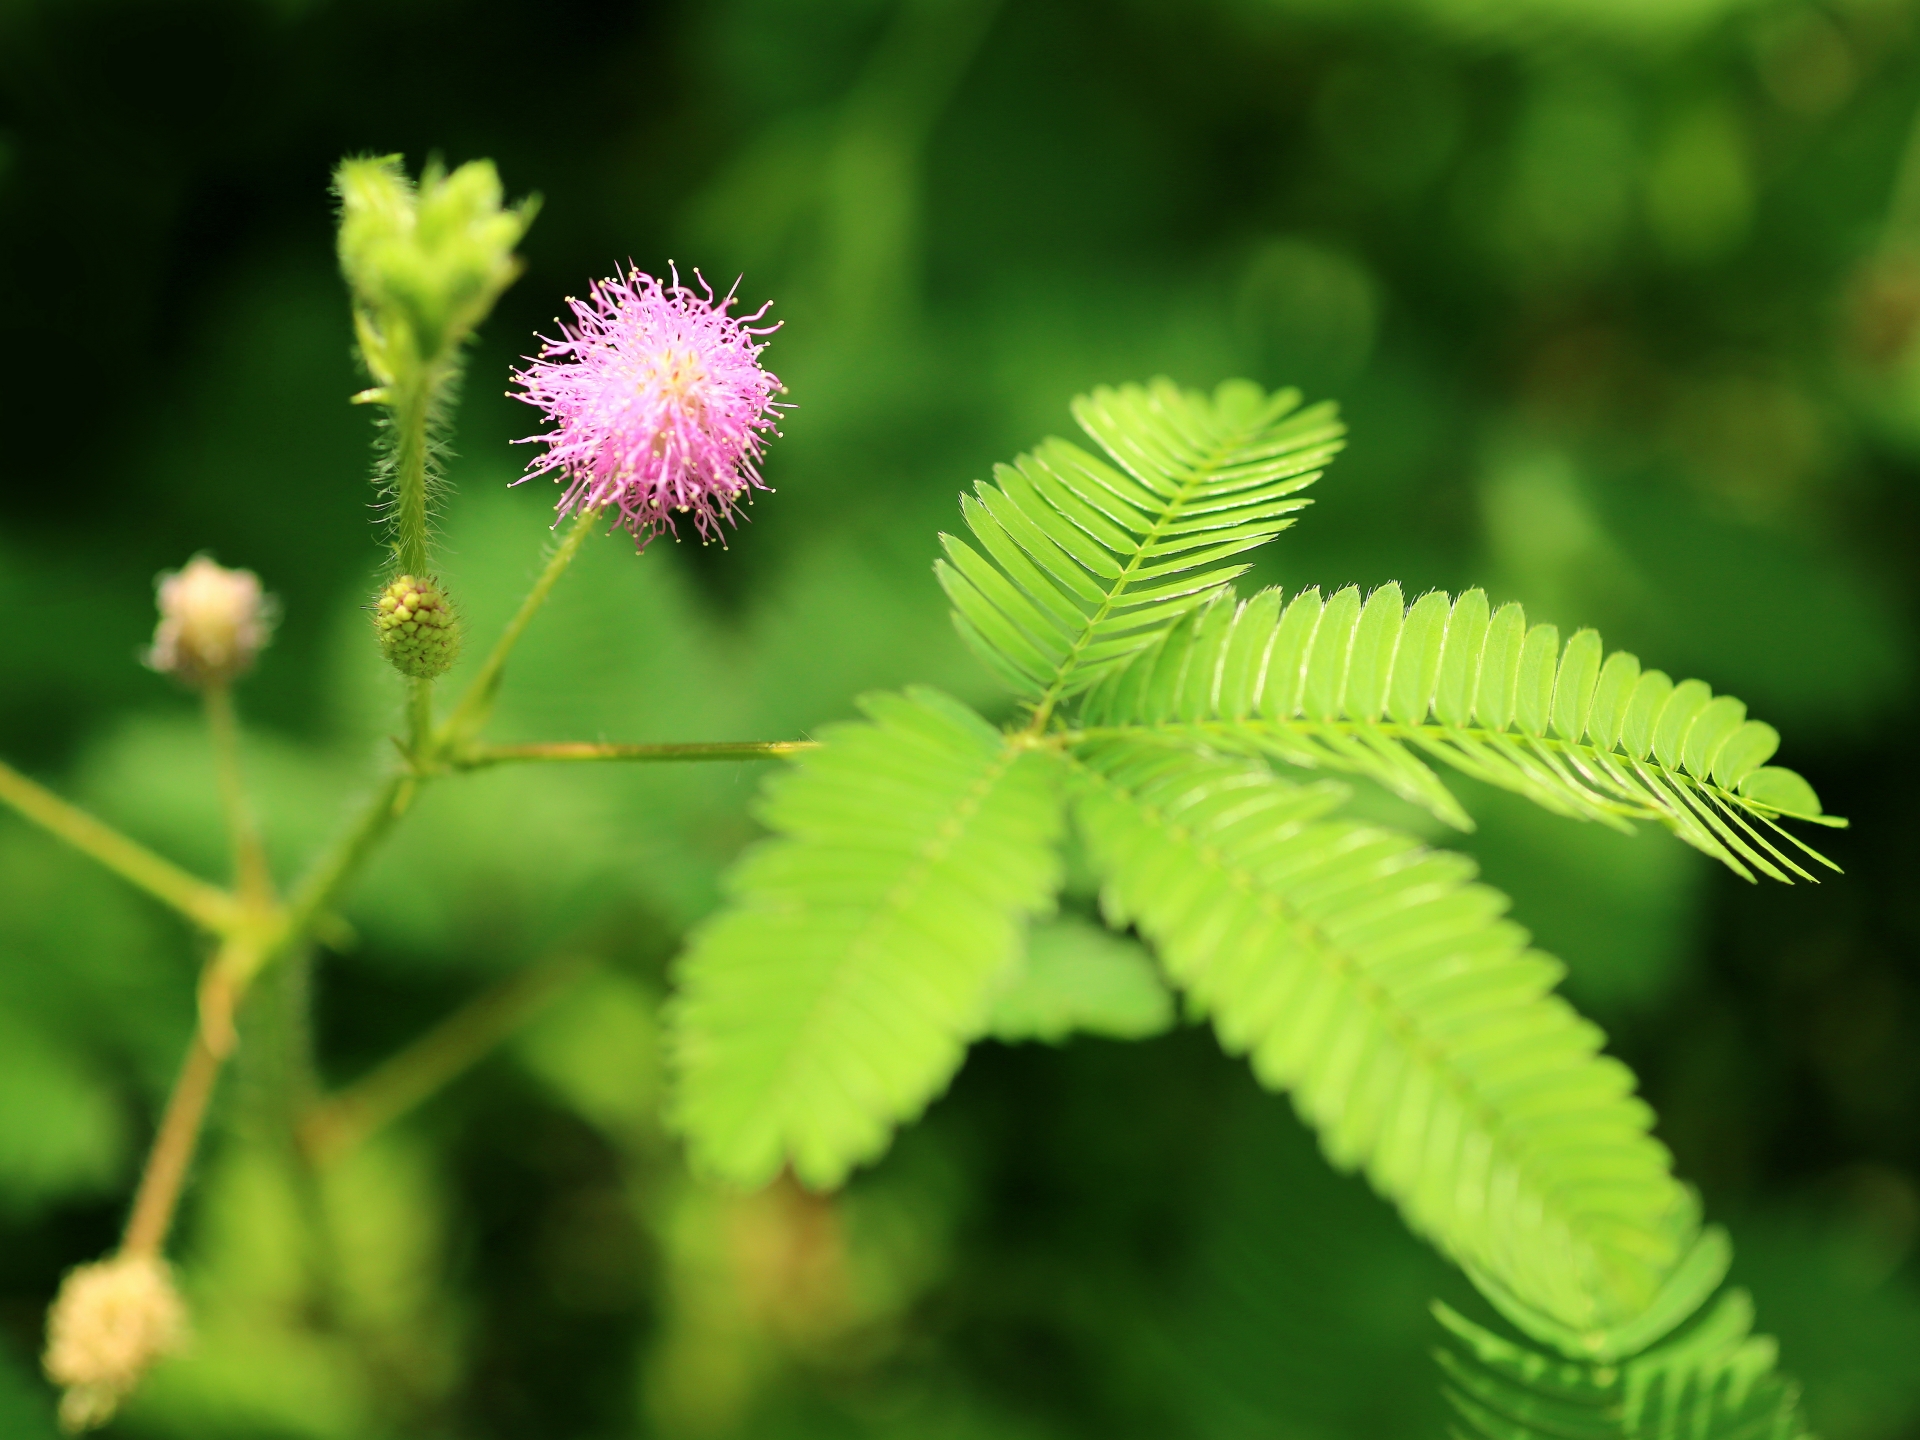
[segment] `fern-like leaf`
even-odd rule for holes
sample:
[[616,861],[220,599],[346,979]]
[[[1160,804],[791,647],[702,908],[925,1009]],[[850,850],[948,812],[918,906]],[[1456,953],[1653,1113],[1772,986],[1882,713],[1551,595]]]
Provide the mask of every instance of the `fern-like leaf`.
[[1780,841],[1831,865],[1776,823],[1784,817],[1831,825],[1811,787],[1793,771],[1766,764],[1779,744],[1778,732],[1699,680],[1673,681],[1622,651],[1606,656],[1597,632],[1583,629],[1561,644],[1556,626],[1528,623],[1518,602],[1491,611],[1483,591],[1469,590],[1455,600],[1435,591],[1406,607],[1399,586],[1388,584],[1365,599],[1351,586],[1324,600],[1315,588],[1287,600],[1274,588],[1237,603],[1229,591],[1193,612],[1086,696],[1077,723],[1092,734],[1120,728],[1369,776],[1462,829],[1472,822],[1424,760],[1434,760],[1569,815],[1627,828],[1629,819],[1654,819],[1742,875],[1812,878]]
[[1203,603],[1247,568],[1232,559],[1283,531],[1306,501],[1297,497],[1339,448],[1343,430],[1329,404],[1300,410],[1297,390],[1268,396],[1247,381],[1228,382],[1211,399],[1159,379],[1147,387],[1101,388],[1075,402],[1074,416],[1113,463],[1060,439],[1049,440],[962,499],[963,514],[979,548],[952,536],[941,537],[948,556],[935,566],[962,635],[983,659],[1043,714],[1158,637],[1181,615]]
[[1461,1421],[1456,1440],[1745,1440],[1805,1440],[1809,1433],[1800,1414],[1797,1385],[1776,1371],[1777,1347],[1771,1337],[1752,1335],[1753,1305],[1744,1290],[1728,1290],[1711,1310],[1666,1344],[1620,1363],[1582,1363],[1545,1355],[1506,1341],[1437,1303],[1435,1313],[1459,1347],[1436,1352],[1447,1381],[1445,1392]]
[[1025,921],[1050,906],[1059,881],[1060,759],[998,733],[965,707],[932,690],[865,699],[871,723],[832,727],[823,745],[769,785],[762,816],[778,836],[748,856],[731,878],[731,905],[696,934],[681,964],[672,1027],[679,1123],[703,1168],[739,1183],[760,1184],[789,1162],[802,1182],[829,1187],[884,1148],[895,1125],[918,1114],[958,1068],[968,1043],[984,1033],[992,1000],[1018,959]]
[[1584,1330],[1618,1324],[1646,1310],[1683,1253],[1696,1221],[1692,1198],[1674,1179],[1628,1068],[1600,1053],[1601,1033],[1550,992],[1562,970],[1504,916],[1506,897],[1477,882],[1465,856],[1426,849],[1409,835],[1325,817],[1345,800],[1345,788],[1330,781],[1298,786],[1257,763],[1136,740],[1086,741],[1075,748],[1076,821],[1102,878],[1102,904],[1112,924],[1138,924],[1171,976],[1206,1009],[1227,1049],[1246,1053],[1263,1083],[1290,1091],[1335,1165],[1362,1168],[1421,1234],[1560,1324]]

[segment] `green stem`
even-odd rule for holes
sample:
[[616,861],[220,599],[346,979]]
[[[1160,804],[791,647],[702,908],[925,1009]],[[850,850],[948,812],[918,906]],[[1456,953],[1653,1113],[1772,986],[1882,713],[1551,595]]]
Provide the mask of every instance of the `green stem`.
[[212,933],[225,933],[235,925],[237,909],[233,895],[192,875],[84,811],[73,806],[0,761],[0,800],[28,819]]
[[262,842],[246,794],[241,764],[238,724],[230,689],[225,683],[209,683],[204,692],[204,704],[215,756],[217,775],[230,838],[237,891],[245,903],[263,907],[272,903],[274,887]]
[[410,683],[409,706],[409,721],[411,736],[411,753],[417,766],[427,763],[432,755],[434,746],[433,719],[433,681],[429,679],[415,679]]
[[561,956],[516,975],[480,995],[346,1089],[311,1108],[298,1128],[303,1150],[317,1166],[327,1164],[425,1100],[486,1055],[544,1005],[585,973],[591,962],[576,956]]
[[419,784],[431,773],[430,762],[447,748],[451,737],[469,733],[485,720],[508,655],[593,528],[597,512],[581,514],[558,547],[452,714],[422,745],[420,739],[422,722],[430,724],[431,689],[423,683],[414,690],[411,702],[415,744],[410,772],[389,776],[342,840],[301,880],[262,950],[259,963],[267,963],[289,946],[306,940],[361,864],[410,805]]
[[383,783],[349,831],[297,886],[259,960],[267,962],[288,947],[303,942],[352,876],[409,805],[417,783],[412,775],[393,775]]
[[395,429],[396,558],[402,572],[423,580],[429,577],[428,510],[429,421],[436,378],[429,374],[418,378],[398,395],[389,420]]
[[296,944],[283,960],[268,998],[275,1063],[270,1073],[276,1122],[290,1133],[300,1117],[310,1109],[321,1092],[314,1051],[313,1010],[314,955],[311,945]]
[[442,749],[451,742],[476,733],[492,709],[507,659],[527,628],[596,525],[600,512],[588,509],[578,515],[458,703],[438,731],[435,744]]
[[574,762],[620,760],[644,762],[685,761],[740,761],[781,758],[819,748],[815,741],[745,741],[737,742],[696,742],[653,744],[620,744],[585,742],[558,742],[472,747],[453,754],[451,762],[455,769],[468,770],[515,762]]

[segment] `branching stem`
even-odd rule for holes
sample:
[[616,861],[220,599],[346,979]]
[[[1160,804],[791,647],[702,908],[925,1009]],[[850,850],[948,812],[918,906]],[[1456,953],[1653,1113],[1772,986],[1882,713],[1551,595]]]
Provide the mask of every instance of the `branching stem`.
[[[510,653],[595,526],[595,512],[577,516],[450,717],[435,731],[430,682],[416,682],[409,700],[409,767],[385,779],[350,828],[312,868],[281,906],[243,782],[238,725],[230,691],[224,684],[209,685],[203,695],[235,870],[235,893],[202,881],[0,763],[0,801],[224,940],[201,977],[198,1021],[136,1192],[122,1246],[125,1255],[158,1255],[165,1243],[222,1065],[234,1044],[233,1012],[255,975],[269,962],[307,942],[350,880],[408,808],[419,787],[445,764],[460,771],[519,761],[640,760],[749,760],[781,757],[814,748],[809,741],[731,742],[629,745],[569,742],[451,749],[485,723]],[[301,1128],[303,1150],[319,1163],[416,1104],[475,1061],[582,970],[585,962],[569,957],[521,975],[477,1000],[345,1093],[314,1108]],[[426,575],[428,392],[396,410],[397,560],[410,573]]]

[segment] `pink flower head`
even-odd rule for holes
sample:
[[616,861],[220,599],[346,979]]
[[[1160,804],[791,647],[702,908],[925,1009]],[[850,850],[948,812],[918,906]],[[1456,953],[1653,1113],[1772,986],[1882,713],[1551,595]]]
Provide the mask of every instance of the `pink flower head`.
[[668,283],[632,269],[594,284],[585,300],[569,299],[573,319],[513,376],[522,400],[539,408],[555,428],[525,441],[547,446],[522,479],[549,472],[568,486],[557,507],[560,513],[618,507],[618,521],[641,547],[662,531],[678,536],[678,518],[689,516],[703,541],[717,536],[749,489],[766,488],[758,469],[764,432],[776,433],[779,381],[759,364],[760,338],[778,326],[756,326],[767,308],[740,318],[727,313],[736,298],[732,291],[719,300],[696,270],[702,294],[681,284],[676,269]]

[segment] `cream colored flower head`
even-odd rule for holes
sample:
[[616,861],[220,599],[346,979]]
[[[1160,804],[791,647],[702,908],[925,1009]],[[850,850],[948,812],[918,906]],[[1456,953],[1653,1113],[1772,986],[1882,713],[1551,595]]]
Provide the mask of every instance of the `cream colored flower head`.
[[165,1262],[157,1257],[125,1254],[70,1270],[48,1315],[48,1341],[43,1363],[47,1376],[64,1391],[59,1412],[63,1428],[72,1434],[106,1423],[156,1360],[179,1349],[185,1338],[186,1313]]
[[198,555],[181,570],[160,575],[157,585],[160,619],[146,661],[150,667],[197,686],[225,682],[247,670],[269,638],[275,617],[273,601],[265,595],[258,577],[251,571],[226,569],[205,555]]

